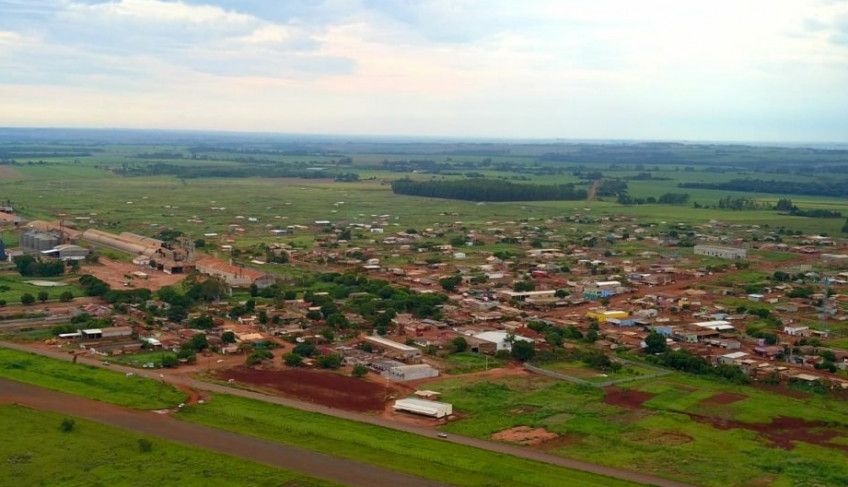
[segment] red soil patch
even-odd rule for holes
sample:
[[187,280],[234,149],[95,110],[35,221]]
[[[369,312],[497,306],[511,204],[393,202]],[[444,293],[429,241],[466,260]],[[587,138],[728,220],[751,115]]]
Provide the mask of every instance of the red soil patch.
[[748,398],[748,395],[733,393],[720,393],[699,402],[700,406],[707,407],[725,405],[740,401]]
[[640,409],[645,402],[655,397],[655,394],[634,390],[624,390],[613,387],[608,387],[604,389],[606,393],[603,403],[629,409]]
[[286,396],[335,408],[359,412],[384,411],[386,392],[385,386],[334,373],[305,370],[257,370],[246,367],[237,367],[232,369],[215,371],[211,374],[218,379],[228,380],[233,379],[237,382],[274,390]]
[[690,414],[693,420],[709,424],[718,430],[745,429],[756,432],[768,440],[775,446],[787,450],[791,450],[795,447],[794,442],[799,441],[828,448],[833,448],[848,451],[848,445],[840,445],[829,441],[837,436],[841,436],[845,433],[838,431],[836,426],[820,421],[808,421],[801,419],[781,416],[773,419],[770,423],[748,423],[708,416]]
[[492,435],[492,439],[496,440],[524,445],[539,445],[548,441],[556,439],[559,435],[549,432],[543,428],[538,428],[534,429],[526,426],[520,426],[501,431]]

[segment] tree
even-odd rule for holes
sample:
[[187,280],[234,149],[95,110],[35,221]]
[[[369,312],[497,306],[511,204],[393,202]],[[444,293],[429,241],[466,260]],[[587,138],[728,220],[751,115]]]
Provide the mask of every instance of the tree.
[[59,298],[61,302],[69,302],[73,300],[74,296],[72,292],[70,291],[65,291],[61,293]]
[[26,293],[24,293],[21,297],[20,299],[22,304],[25,305],[31,305],[35,303],[35,298],[32,294]]
[[46,291],[39,291],[37,295],[37,299],[41,302],[46,302],[49,298],[49,293]]
[[173,368],[178,366],[179,362],[177,356],[173,354],[169,353],[163,355],[160,363],[162,367],[167,368]]
[[302,366],[303,362],[303,357],[296,353],[289,353],[282,356],[284,362],[286,366],[293,367],[298,367]]
[[223,333],[222,332],[221,338],[222,342],[226,344],[236,343],[236,337],[234,332],[232,331],[227,331]]
[[310,357],[316,353],[316,348],[312,343],[308,342],[304,342],[294,346],[293,353],[297,354],[303,357]]
[[203,316],[196,317],[190,320],[189,327],[196,329],[200,329],[207,330],[215,327],[214,321],[211,316],[207,315],[201,315]]
[[459,283],[460,284],[462,280],[460,276],[450,276],[452,277],[447,277],[439,279],[439,283],[445,291],[452,292],[456,292],[456,289]]
[[514,284],[514,291],[519,292],[527,292],[535,290],[535,284],[531,282],[527,281],[521,281]]
[[268,360],[272,360],[273,356],[272,352],[266,349],[256,349],[247,357],[246,362],[250,366],[258,364],[263,361]]
[[329,354],[320,356],[317,361],[318,366],[322,368],[329,369],[338,369],[341,365],[342,359],[341,355],[334,353]]
[[358,378],[364,377],[368,372],[369,371],[368,367],[362,364],[356,364],[353,368],[351,376]]
[[512,357],[520,361],[525,362],[531,360],[535,355],[535,348],[533,343],[528,341],[522,340],[517,340],[512,344],[511,355]]
[[201,352],[206,349],[209,348],[209,344],[206,335],[202,333],[198,333],[193,336],[185,346],[189,348],[198,352]]
[[666,351],[667,347],[666,340],[665,336],[655,332],[651,332],[646,338],[645,341],[646,345],[645,352],[649,354],[661,353]]
[[464,337],[460,336],[455,338],[450,342],[455,353],[463,352],[467,350],[468,346],[467,340]]

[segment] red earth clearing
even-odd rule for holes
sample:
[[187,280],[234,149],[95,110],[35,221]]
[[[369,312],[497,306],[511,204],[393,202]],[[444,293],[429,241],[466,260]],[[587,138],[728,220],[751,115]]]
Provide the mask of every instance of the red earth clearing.
[[525,426],[519,426],[498,432],[492,435],[492,439],[496,440],[524,445],[538,445],[548,441],[556,439],[559,435],[549,432],[543,428],[533,428]]
[[613,387],[608,387],[604,389],[606,393],[604,399],[604,403],[628,409],[640,409],[643,403],[655,397],[655,394],[634,390],[624,390]]
[[335,373],[306,370],[258,370],[247,367],[238,367],[230,369],[214,371],[212,375],[219,379],[228,380],[233,379],[235,382],[272,390],[286,396],[335,408],[360,412],[383,411],[389,391],[386,386]]
[[699,405],[703,407],[708,407],[725,405],[740,401],[748,398],[748,395],[733,393],[720,393],[700,401]]

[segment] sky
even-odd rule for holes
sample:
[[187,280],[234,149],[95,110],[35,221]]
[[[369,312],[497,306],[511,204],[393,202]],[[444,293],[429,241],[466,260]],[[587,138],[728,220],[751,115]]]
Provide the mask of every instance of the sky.
[[848,0],[310,0],[0,0],[0,126],[180,129],[292,133],[541,139],[620,139],[809,142],[848,142]]

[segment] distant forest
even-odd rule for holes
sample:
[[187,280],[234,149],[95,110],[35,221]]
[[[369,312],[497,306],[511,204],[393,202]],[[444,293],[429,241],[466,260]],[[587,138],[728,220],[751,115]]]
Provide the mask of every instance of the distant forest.
[[405,178],[392,182],[392,189],[395,194],[474,201],[498,202],[519,201],[564,200],[582,200],[587,198],[588,194],[585,189],[576,189],[573,184],[551,185],[527,184],[518,184],[500,180],[482,179],[469,179],[449,181],[415,181]]
[[836,181],[821,181],[811,182],[744,179],[736,179],[726,182],[706,183],[690,182],[677,184],[681,188],[690,188],[723,190],[762,193],[810,195],[820,196],[843,197],[848,196],[848,180]]

